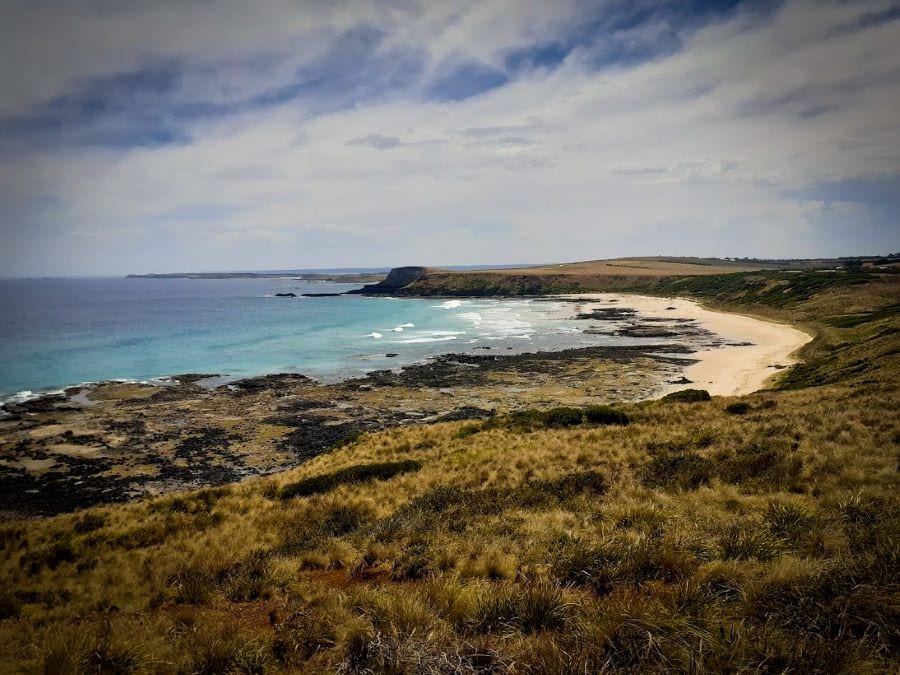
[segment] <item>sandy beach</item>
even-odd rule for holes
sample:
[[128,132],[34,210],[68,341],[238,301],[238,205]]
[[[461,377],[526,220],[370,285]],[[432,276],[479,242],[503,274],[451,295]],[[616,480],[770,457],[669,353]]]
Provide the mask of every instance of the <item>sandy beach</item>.
[[[765,387],[766,381],[778,372],[780,368],[794,364],[799,360],[792,355],[813,338],[808,333],[789,325],[733,313],[708,310],[695,301],[682,298],[665,298],[627,294],[603,293],[565,296],[585,300],[585,307],[608,307],[613,303],[618,306],[631,307],[647,317],[692,319],[701,327],[726,339],[730,344],[716,348],[695,352],[690,358],[699,360],[685,369],[685,377],[692,381],[691,385],[667,385],[660,394],[690,387],[706,389],[713,395],[741,395],[751,393]],[[736,343],[753,343],[746,345]]]

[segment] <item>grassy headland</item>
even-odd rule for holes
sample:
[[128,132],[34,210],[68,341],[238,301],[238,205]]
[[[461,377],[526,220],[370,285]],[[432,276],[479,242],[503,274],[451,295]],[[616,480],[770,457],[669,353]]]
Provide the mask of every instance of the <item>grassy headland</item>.
[[[586,289],[689,294],[725,308],[798,322],[817,334],[805,350],[805,363],[785,373],[777,388],[738,398],[649,401],[631,404],[522,411],[485,420],[411,425],[370,434],[283,474],[236,485],[2,525],[1,533],[0,663],[13,672],[300,672],[433,673],[466,672],[890,672],[900,667],[898,424],[898,275],[881,273],[759,272],[632,280],[632,287]],[[551,279],[539,292],[563,290]],[[502,274],[493,288],[509,288]]]

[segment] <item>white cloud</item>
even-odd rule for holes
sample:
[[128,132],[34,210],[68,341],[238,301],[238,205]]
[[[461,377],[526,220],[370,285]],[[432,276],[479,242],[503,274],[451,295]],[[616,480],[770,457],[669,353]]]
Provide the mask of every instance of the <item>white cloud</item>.
[[[289,267],[569,260],[629,254],[808,255],[829,247],[816,241],[818,217],[866,223],[870,215],[863,205],[816,206],[797,194],[817,183],[878,175],[897,175],[900,164],[900,84],[900,21],[847,30],[858,18],[887,7],[880,1],[850,3],[797,0],[763,22],[741,14],[687,36],[683,50],[636,66],[591,70],[574,57],[553,72],[536,72],[474,98],[440,104],[402,95],[340,111],[314,114],[296,102],[192,124],[189,144],[122,151],[91,149],[37,152],[15,167],[0,167],[0,199],[54,199],[55,235],[84,247],[84,232],[97,233],[130,232],[148,248],[139,257],[117,256],[108,269],[151,268],[167,237],[179,237],[185,269]],[[211,25],[191,42],[182,12],[150,2],[138,13],[103,15],[110,34],[86,61],[57,70],[27,49],[28,68],[55,73],[38,92],[13,82],[15,105],[26,106],[74,77],[122,67],[122,53],[140,59],[140,32],[173,32],[159,49],[171,54],[195,54],[220,39],[235,56],[266,41],[280,44],[301,31],[350,29],[381,3],[312,11],[253,12],[237,2],[215,16],[192,4]],[[431,66],[463,53],[487,61],[529,36],[543,35],[576,18],[568,4],[533,3],[521,13],[509,2],[471,4],[459,9],[438,2],[413,15],[396,8],[378,16],[389,33],[386,44],[425,44]],[[78,265],[78,255],[29,251],[32,266]],[[67,49],[80,50],[85,30],[76,17]],[[109,235],[109,254],[121,250]],[[301,59],[326,46],[313,46]]]

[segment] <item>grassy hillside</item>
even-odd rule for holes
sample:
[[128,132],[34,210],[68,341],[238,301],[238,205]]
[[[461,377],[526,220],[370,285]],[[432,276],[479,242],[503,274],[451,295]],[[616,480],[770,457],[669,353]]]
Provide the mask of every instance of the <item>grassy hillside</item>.
[[617,407],[522,412],[490,420],[404,427],[369,435],[278,477],[41,520],[8,523],[0,528],[0,667],[12,672],[335,672],[392,673],[509,672],[890,672],[900,668],[898,423],[897,287],[892,277],[847,277],[812,288],[804,275],[771,276],[764,284],[747,274],[741,284],[710,275],[705,286],[659,288],[660,292],[689,292],[743,311],[795,319],[817,331],[805,365],[786,374],[780,390],[700,402],[653,401]]

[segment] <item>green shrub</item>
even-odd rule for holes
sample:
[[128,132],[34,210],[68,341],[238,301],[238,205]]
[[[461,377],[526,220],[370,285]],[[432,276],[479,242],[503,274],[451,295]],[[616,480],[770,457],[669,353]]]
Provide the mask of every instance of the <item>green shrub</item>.
[[84,534],[92,532],[105,526],[106,522],[106,518],[99,514],[88,513],[78,520],[74,526],[74,531],[79,534]]
[[629,417],[624,413],[606,405],[592,405],[584,408],[584,416],[586,421],[591,424],[604,425],[626,425],[630,423]]
[[655,457],[644,467],[641,473],[641,482],[648,487],[661,487],[670,489],[693,490],[708,483],[714,474],[715,464],[709,459],[694,453],[672,453]]
[[540,490],[557,501],[562,501],[582,495],[597,496],[604,494],[608,488],[608,482],[606,476],[600,472],[593,470],[587,470],[564,474],[556,478],[540,481],[525,483],[523,487]]
[[743,415],[750,411],[751,407],[747,402],[740,401],[740,402],[731,403],[725,407],[725,412],[729,414],[738,415]]
[[476,434],[483,430],[483,426],[476,424],[466,424],[459,429],[454,436],[455,438],[460,439],[464,439]]
[[668,402],[700,402],[712,400],[709,391],[697,389],[686,389],[674,392],[673,392],[663,397],[661,401]]
[[785,443],[772,441],[756,440],[730,453],[721,453],[715,457],[715,472],[723,481],[739,485],[747,489],[756,490],[764,490],[776,488],[797,489],[803,465],[800,458],[792,455],[791,451]]
[[36,574],[46,567],[54,571],[61,563],[74,562],[77,558],[77,554],[70,540],[64,538],[46,547],[26,552],[22,555],[19,561],[20,567],[29,575]]
[[548,410],[543,413],[543,422],[547,427],[558,428],[570,427],[579,425],[583,422],[584,416],[580,409],[571,407],[557,407]]
[[356,484],[381,480],[387,480],[395,476],[421,469],[423,463],[413,460],[355,465],[325,475],[315,476],[284,486],[279,492],[279,496],[283,499],[308,496],[324,493],[344,484]]
[[313,504],[300,513],[287,518],[280,525],[281,542],[279,548],[282,553],[292,554],[304,550],[330,537],[340,537],[355,531],[372,520],[372,511],[367,505],[336,503]]

